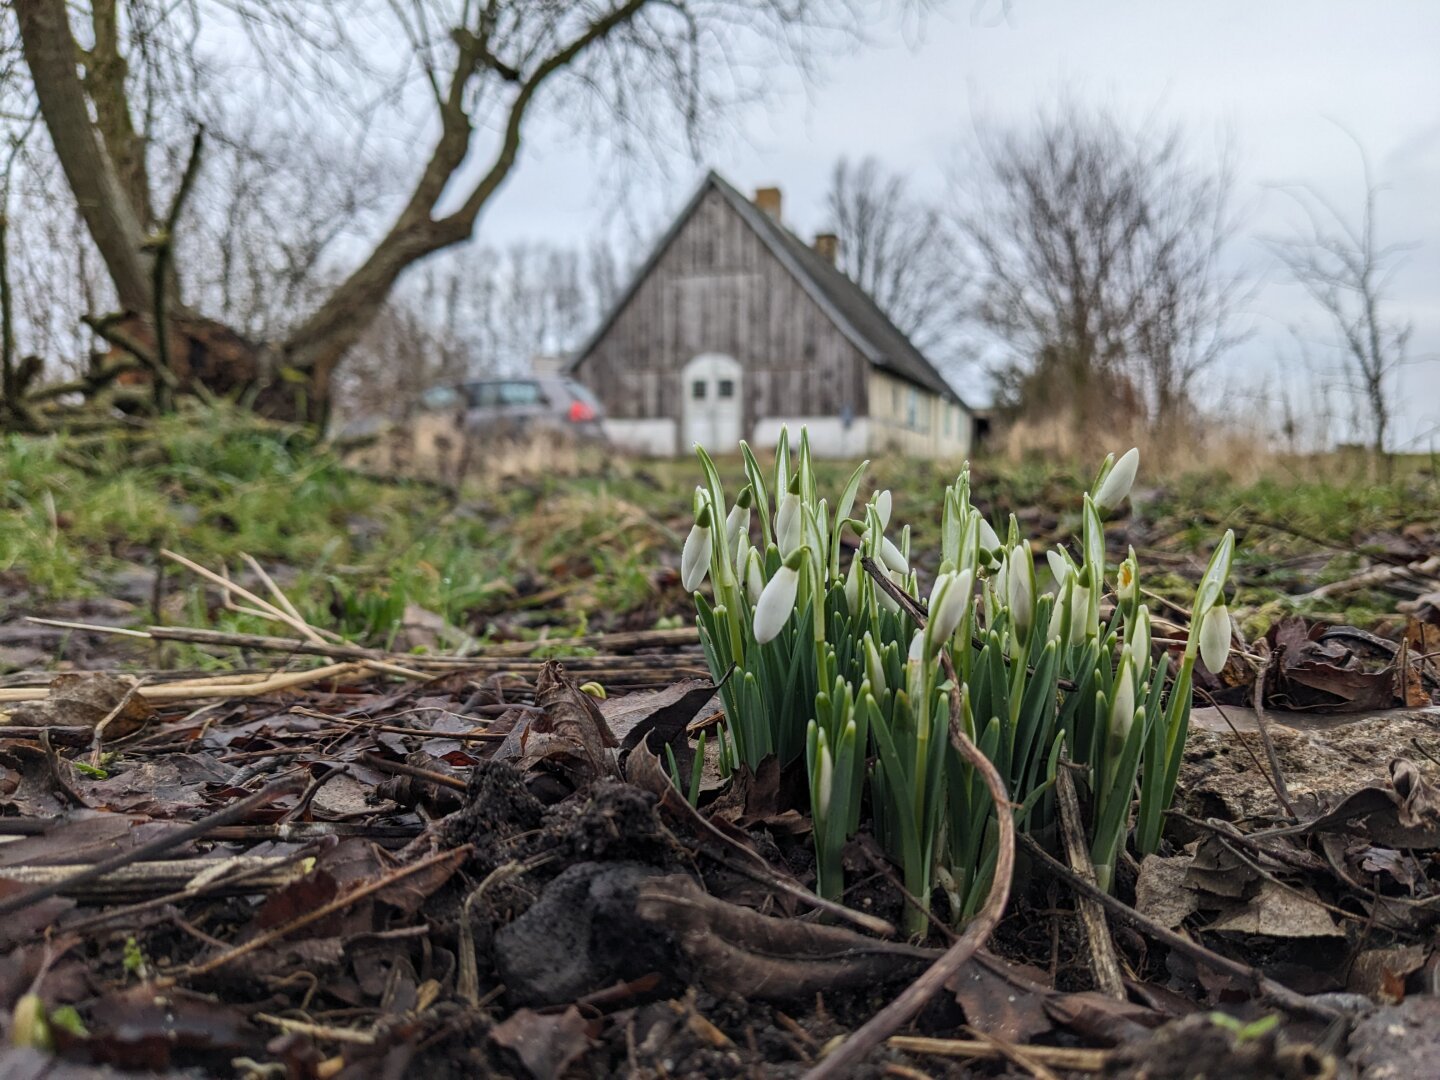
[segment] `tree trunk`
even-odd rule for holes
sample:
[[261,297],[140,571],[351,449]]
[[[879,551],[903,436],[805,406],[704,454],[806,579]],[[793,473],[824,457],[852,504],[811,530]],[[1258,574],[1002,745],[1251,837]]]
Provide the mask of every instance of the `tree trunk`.
[[145,239],[144,228],[107,152],[97,139],[77,67],[79,50],[69,25],[65,0],[15,0],[25,59],[32,76],[37,99],[58,158],[90,234],[102,256],[123,308],[140,313],[152,308],[151,257],[142,250]]

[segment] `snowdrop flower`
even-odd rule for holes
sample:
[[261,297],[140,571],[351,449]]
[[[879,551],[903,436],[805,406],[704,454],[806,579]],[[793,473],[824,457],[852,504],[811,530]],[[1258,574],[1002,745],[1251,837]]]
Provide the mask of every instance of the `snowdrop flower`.
[[1133,611],[1139,595],[1138,584],[1137,562],[1132,549],[1128,558],[1120,564],[1117,573],[1116,597],[1121,608],[1126,611]]
[[843,591],[848,611],[852,616],[859,612],[861,589],[859,555],[852,555],[848,572],[843,587]]
[[909,567],[908,562],[899,550],[889,538],[882,536],[880,543],[880,557],[884,564],[892,571],[897,574],[903,575],[908,573]]
[[892,497],[890,489],[886,489],[878,493],[873,500],[882,531],[887,528],[891,517],[892,505]]
[[823,822],[827,817],[833,789],[833,758],[823,731],[819,731],[817,737],[819,763],[816,800],[816,816]]
[[1151,659],[1151,629],[1147,605],[1140,605],[1132,626],[1128,648],[1135,661],[1138,673],[1144,671]]
[[1046,553],[1046,558],[1057,588],[1063,590],[1065,582],[1071,571],[1071,565],[1062,553],[1050,548]]
[[735,504],[727,515],[726,526],[727,536],[732,538],[738,536],[749,537],[750,509],[752,499],[751,488],[747,485],[741,492]]
[[764,644],[775,638],[787,622],[795,606],[799,579],[798,569],[806,555],[805,548],[792,554],[763,588],[754,608],[754,635],[758,644]]
[[752,606],[758,603],[765,584],[759,551],[752,547],[747,552],[744,564],[744,580],[747,596]]
[[969,569],[957,573],[953,572],[939,575],[932,589],[929,601],[929,625],[932,641],[937,647],[950,639],[960,625],[973,592],[973,578]]
[[1103,509],[1112,510],[1119,506],[1129,494],[1135,480],[1138,467],[1139,455],[1137,448],[1131,448],[1117,461],[1098,488],[1094,496],[1095,505]]
[[885,671],[881,655],[871,634],[867,631],[864,638],[864,648],[866,677],[869,681],[872,694],[878,699],[882,696],[887,687]]
[[1070,644],[1075,645],[1083,643],[1088,633],[1090,586],[1088,567],[1076,577],[1070,591],[1071,595],[1070,610],[1071,625]]
[[924,639],[924,630],[918,630],[914,633],[909,649],[907,659],[910,664],[921,664],[925,658]]
[[1062,630],[1064,613],[1070,609],[1071,594],[1074,587],[1073,579],[1067,579],[1061,583],[1058,597],[1052,612],[1049,625],[1047,629],[1047,641],[1058,641]]
[[1222,670],[1228,657],[1231,639],[1231,626],[1227,607],[1223,601],[1215,604],[1207,611],[1201,623],[1199,634],[1199,654],[1206,668],[1214,674]]
[[1008,561],[1007,582],[1008,587],[1006,599],[1014,626],[1022,636],[1028,633],[1034,616],[1035,588],[1033,560],[1028,545],[1023,540],[1011,550]]
[[682,584],[687,591],[692,592],[698,589],[708,573],[713,549],[710,506],[706,504],[700,511],[682,549],[681,576]]
[[1109,729],[1112,742],[1122,744],[1129,732],[1135,716],[1135,689],[1131,658],[1127,652],[1122,657],[1120,667],[1116,674],[1115,683],[1112,689],[1113,702],[1111,708]]
[[984,517],[979,516],[979,540],[981,549],[992,554],[1001,548],[1001,543],[993,528]]
[[776,543],[782,557],[787,558],[801,543],[802,517],[800,500],[797,493],[788,491],[780,499],[776,515]]

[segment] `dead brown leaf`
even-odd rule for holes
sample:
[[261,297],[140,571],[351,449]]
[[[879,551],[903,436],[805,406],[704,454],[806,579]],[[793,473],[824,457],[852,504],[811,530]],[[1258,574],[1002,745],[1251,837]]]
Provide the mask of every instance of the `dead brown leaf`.
[[490,1037],[497,1045],[515,1053],[534,1080],[555,1080],[590,1047],[587,1024],[577,1007],[572,1006],[558,1014],[543,1014],[527,1008],[519,1009],[490,1031]]
[[107,720],[104,735],[107,740],[120,739],[137,731],[156,717],[156,711],[132,682],[105,673],[63,673],[51,680],[48,697],[40,701],[17,704],[8,714],[8,724],[26,726],[76,726],[93,727]]

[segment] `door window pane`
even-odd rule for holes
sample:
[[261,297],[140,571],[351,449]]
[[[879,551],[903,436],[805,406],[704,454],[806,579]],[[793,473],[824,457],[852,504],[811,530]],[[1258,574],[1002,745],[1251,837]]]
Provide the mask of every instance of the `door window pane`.
[[704,400],[706,397],[707,384],[705,380],[693,380],[691,392],[693,400]]
[[717,396],[721,399],[728,399],[734,397],[735,387],[734,381],[729,379],[722,379],[718,381]]

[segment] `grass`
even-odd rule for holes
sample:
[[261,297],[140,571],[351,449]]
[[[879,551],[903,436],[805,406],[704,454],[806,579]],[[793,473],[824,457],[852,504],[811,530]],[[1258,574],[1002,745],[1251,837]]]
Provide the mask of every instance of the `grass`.
[[[692,462],[630,462],[608,454],[583,455],[574,468],[469,484],[458,501],[434,485],[369,478],[295,431],[269,427],[224,411],[169,419],[144,435],[115,434],[72,439],[6,437],[0,444],[0,605],[9,617],[77,598],[115,596],[118,579],[153,573],[163,546],[235,574],[245,551],[273,572],[306,619],[372,645],[395,644],[408,606],[424,609],[482,639],[678,625],[694,615],[675,573],[699,467]],[[1142,474],[1129,530],[1153,581],[1182,603],[1207,555],[1201,546],[1229,526],[1237,530],[1238,607],[1249,607],[1262,623],[1277,614],[1282,596],[1352,573],[1374,536],[1393,535],[1406,524],[1440,532],[1440,480],[1430,459],[1406,460],[1388,483],[1372,483],[1353,462],[1338,459],[1271,461],[1258,480],[1237,484],[1218,472],[1178,476],[1157,486]],[[1017,464],[980,460],[974,465],[975,503],[1002,522],[1007,513],[1050,515],[1056,531],[1073,531],[1055,508],[1072,508],[1092,477],[1076,468],[1033,461]],[[873,464],[867,485],[893,489],[896,519],[929,523],[955,467],[891,457]],[[169,568],[160,617],[167,622],[271,633],[274,626],[218,607],[215,595],[179,568]],[[1366,625],[1393,611],[1393,597],[1363,594],[1348,599],[1344,614]],[[837,488],[847,465],[821,462],[821,484]],[[1167,578],[1145,550],[1179,556]],[[138,626],[154,621],[157,614],[142,600],[130,614]],[[727,483],[739,483],[739,459],[720,462]],[[918,551],[936,551],[939,537],[916,535]]]

